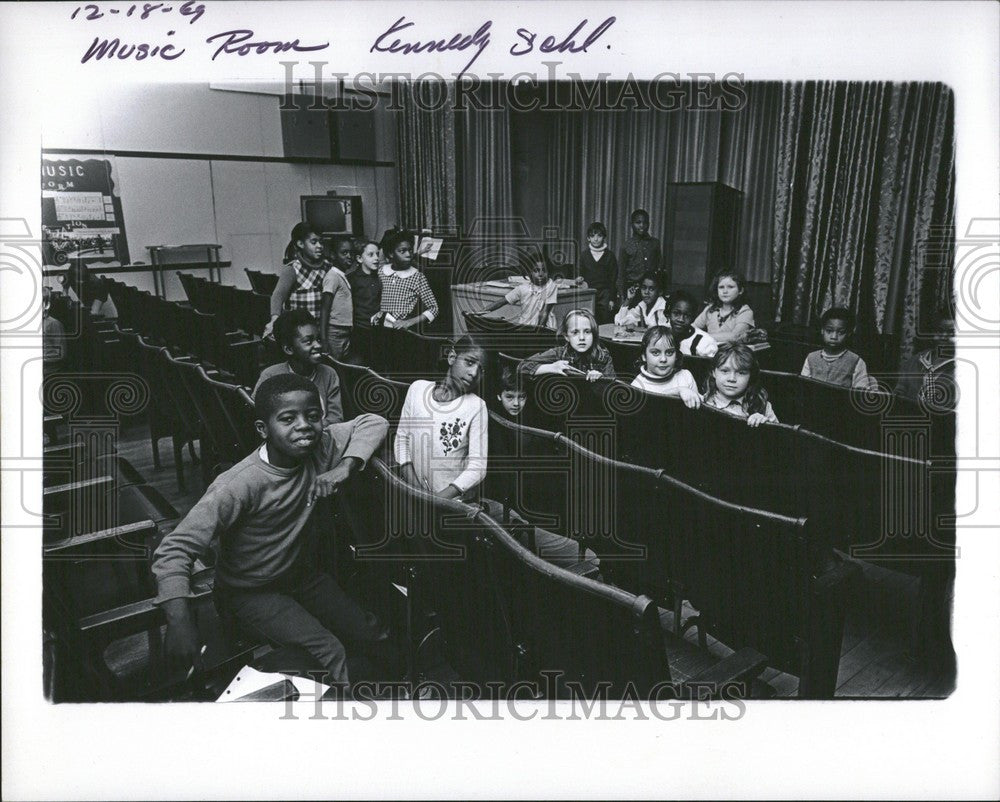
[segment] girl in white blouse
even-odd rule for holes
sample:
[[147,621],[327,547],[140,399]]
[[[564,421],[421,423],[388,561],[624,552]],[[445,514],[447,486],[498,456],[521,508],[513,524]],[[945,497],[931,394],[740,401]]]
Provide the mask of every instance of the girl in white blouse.
[[643,327],[666,324],[665,307],[665,300],[662,296],[658,275],[654,272],[647,272],[642,277],[638,285],[628,288],[625,301],[616,315],[614,321],[616,325],[622,326],[629,325]]
[[412,383],[405,398],[394,444],[394,452],[404,480],[444,498],[470,500],[475,497],[486,472],[488,415],[485,403],[475,392],[485,359],[484,351],[467,335],[458,340],[448,354],[448,369],[443,379],[436,382],[421,379]]

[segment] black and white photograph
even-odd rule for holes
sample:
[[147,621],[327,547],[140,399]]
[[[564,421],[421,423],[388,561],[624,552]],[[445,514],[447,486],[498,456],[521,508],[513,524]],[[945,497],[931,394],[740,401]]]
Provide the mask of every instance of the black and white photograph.
[[[147,772],[119,756],[133,737],[153,762],[178,762],[184,739],[204,726],[272,741],[273,768],[355,742],[383,745],[373,775],[356,769],[343,793],[354,795],[952,795],[967,798],[997,790],[998,7],[979,3],[950,4],[969,23],[941,22],[941,42],[967,41],[969,81],[956,80],[958,51],[911,67],[894,62],[949,4],[921,6],[919,25],[897,3],[34,3],[0,8],[9,23],[3,63],[31,56],[32,73],[2,79],[9,99],[36,94],[19,122],[16,150],[5,135],[3,188],[4,630],[13,582],[30,581],[17,599],[17,643],[4,637],[5,709],[14,694],[41,711],[34,726],[57,730],[64,715],[87,731],[76,747],[104,754],[122,774],[68,787],[21,768],[10,798],[331,795],[321,768],[309,779],[270,777],[237,743],[191,756],[207,780],[176,783],[166,767]],[[622,760],[669,762],[669,772],[699,774],[729,737],[753,726],[752,749],[704,787],[691,776],[672,786],[662,765],[649,780],[517,782],[516,757],[495,786],[477,786],[474,765],[445,778],[432,766],[498,722],[485,744],[537,753],[525,759],[544,775],[547,721],[583,740],[574,760],[583,776],[599,755],[592,738],[682,740],[705,720],[685,759],[643,749]],[[918,751],[949,743],[950,711],[979,699],[980,725],[993,721],[963,754],[934,771]],[[824,57],[811,64],[791,42],[760,69],[722,45],[745,28],[780,42],[801,33]],[[851,62],[849,31],[859,31],[859,69],[836,70],[830,56]],[[885,70],[874,47],[900,27]],[[33,763],[63,765],[67,738]],[[912,777],[879,776],[878,765],[911,766]],[[26,649],[14,689],[7,656]],[[692,58],[698,28],[712,58]],[[29,36],[31,9],[49,26]],[[101,732],[127,743],[105,751]]]

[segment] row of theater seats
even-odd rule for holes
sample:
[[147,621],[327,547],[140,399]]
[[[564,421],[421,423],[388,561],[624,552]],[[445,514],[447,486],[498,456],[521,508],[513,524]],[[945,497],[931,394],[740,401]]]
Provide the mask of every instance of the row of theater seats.
[[[552,567],[525,550],[502,526],[473,509],[406,489],[384,463],[375,459],[372,470],[358,477],[358,487],[341,496],[351,508],[335,513],[354,536],[355,567],[363,573],[377,572],[378,588],[392,594],[390,581],[406,581],[409,590],[404,621],[417,622],[408,632],[411,656],[410,676],[420,677],[419,648],[431,627],[442,633],[449,662],[466,678],[504,683],[542,679],[541,668],[560,671],[557,694],[567,694],[573,681],[587,694],[602,680],[641,695],[672,681],[682,683],[671,691],[682,695],[708,683],[717,690],[728,682],[749,683],[763,668],[767,660],[749,648],[718,664],[702,658],[708,672],[671,674],[664,647],[665,633],[653,601]],[[162,619],[151,601],[154,589],[147,565],[155,544],[179,515],[171,509],[147,519],[101,518],[112,527],[46,539],[46,584],[47,616],[56,635],[58,676],[72,679],[58,684],[57,699],[210,698],[259,645],[240,639],[214,618],[209,600],[212,582],[211,560],[200,566],[193,587],[209,673],[195,678],[169,671],[162,661]],[[248,453],[253,446],[251,403],[242,388],[213,379],[203,365],[174,357],[164,345],[156,352],[162,363],[174,365],[165,380],[188,391],[199,422],[194,431],[200,441],[203,464],[213,465],[212,473]],[[363,549],[401,532],[410,532],[429,516],[434,522],[430,531],[461,542],[468,548],[469,562],[490,577],[490,582],[469,582],[468,572],[450,561],[430,561],[408,549],[427,547],[431,540],[403,536],[404,550],[394,564],[380,548],[377,560],[364,560]],[[137,636],[147,640],[143,659],[115,665],[116,646]],[[384,399],[389,391],[401,406],[403,386],[369,372],[372,390],[364,399]],[[138,334],[120,329],[95,344],[102,349],[115,349],[135,338],[140,348],[149,347]],[[64,509],[94,510],[93,503],[64,489],[55,494]],[[118,498],[126,493],[129,470],[122,465],[113,486]],[[104,479],[82,487],[109,489]],[[416,613],[433,610],[430,620]],[[291,665],[272,659],[270,665]],[[85,524],[96,521],[88,512]]]
[[[699,611],[699,634],[710,632],[732,647],[750,646],[767,654],[770,664],[801,676],[800,694],[832,696],[843,623],[843,601],[853,578],[851,566],[838,559],[831,547],[870,544],[887,503],[880,491],[887,477],[878,467],[885,454],[868,454],[787,425],[751,431],[740,422],[708,411],[692,412],[670,399],[651,399],[612,382],[589,385],[549,376],[528,408],[549,413],[548,432],[517,430],[515,440],[532,458],[525,466],[521,450],[510,453],[511,434],[498,419],[491,423],[491,467],[488,491],[536,525],[582,539],[605,558],[608,578],[636,593],[648,593],[678,609],[678,600],[689,599]],[[190,435],[201,440],[203,452],[228,454],[230,464],[250,451],[237,432],[249,430],[247,419],[232,421],[246,397],[227,396],[211,383],[225,384],[192,364],[167,381],[175,388],[190,387],[187,420],[199,421]],[[385,378],[366,368],[331,362],[340,373],[347,418],[369,410],[396,422],[409,384]],[[402,359],[400,376],[440,375],[439,361],[447,342],[406,332],[376,330],[380,353]],[[927,462],[897,455],[898,516],[914,485],[931,477]],[[551,344],[551,331],[521,332],[538,337],[511,337],[508,330],[484,332],[491,345],[529,353]],[[932,590],[945,587],[952,556],[936,571],[923,570],[932,563],[912,558],[932,596],[926,609],[938,613],[945,603]],[[949,507],[936,482],[928,522]],[[882,543],[868,558],[890,560],[898,568],[900,553]],[[595,508],[594,477],[609,477],[601,486],[615,490]],[[219,432],[227,432],[230,448],[212,442]],[[948,546],[948,533],[935,532],[938,546]],[[646,549],[646,560],[634,560],[636,546]],[[615,426],[601,425],[611,409]],[[227,463],[210,459],[203,463],[218,468]],[[924,548],[932,541],[902,544]],[[461,654],[448,657],[461,664]]]
[[[491,414],[485,494],[536,527],[577,539],[600,557],[603,577],[618,587],[665,602],[679,620],[684,599],[700,612],[681,629],[696,624],[702,644],[709,633],[732,648],[751,648],[767,655],[771,666],[800,677],[799,693],[806,696],[833,696],[843,631],[845,600],[858,573],[857,567],[840,559],[812,521],[744,507],[721,500],[673,478],[665,472],[623,462],[594,452],[609,445],[591,430],[576,432],[576,438],[523,426]],[[333,362],[340,375],[346,415],[372,411],[397,425],[407,385],[380,377],[369,369]]]

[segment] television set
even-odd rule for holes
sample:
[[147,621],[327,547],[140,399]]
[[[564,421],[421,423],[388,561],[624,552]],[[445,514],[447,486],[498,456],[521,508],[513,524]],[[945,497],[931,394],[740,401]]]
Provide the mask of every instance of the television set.
[[360,237],[364,235],[361,196],[345,196],[324,195],[320,196],[301,196],[302,219],[316,227],[324,238],[339,234],[347,234]]

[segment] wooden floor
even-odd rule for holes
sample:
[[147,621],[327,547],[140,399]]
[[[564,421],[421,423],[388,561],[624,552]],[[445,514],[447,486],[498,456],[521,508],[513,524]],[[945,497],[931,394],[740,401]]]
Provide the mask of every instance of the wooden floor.
[[[954,667],[926,665],[912,654],[910,632],[918,585],[917,579],[897,572],[859,562],[863,572],[860,592],[849,604],[838,676],[836,696],[847,698],[943,698],[954,689]],[[191,465],[186,448],[184,454],[187,491],[178,491],[169,438],[160,442],[161,469],[154,469],[147,425],[136,422],[121,433],[118,453],[126,459],[184,515],[197,501],[204,491],[199,465]],[[699,650],[668,647],[672,669],[677,680],[697,672],[706,660]],[[768,668],[760,678],[769,685],[775,697],[795,697],[798,689],[798,677]],[[708,637],[709,651],[718,658],[733,653],[725,645]],[[661,619],[668,628],[673,629],[673,613],[663,610]],[[697,633],[691,629],[686,636],[691,643],[696,643]],[[687,606],[682,614],[684,618],[696,612]]]

